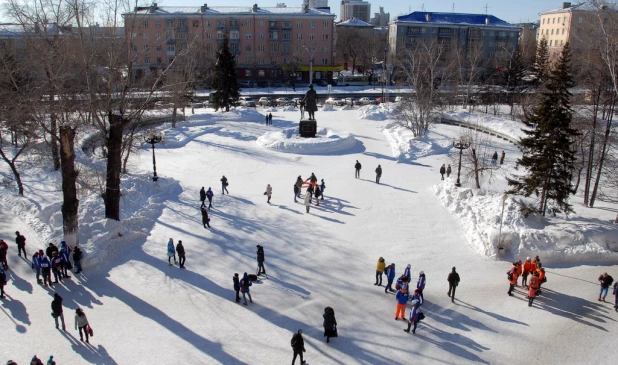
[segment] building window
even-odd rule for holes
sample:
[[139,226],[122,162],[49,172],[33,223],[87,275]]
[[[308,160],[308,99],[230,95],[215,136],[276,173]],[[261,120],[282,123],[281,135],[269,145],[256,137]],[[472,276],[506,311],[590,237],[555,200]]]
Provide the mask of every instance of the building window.
[[213,49],[212,45],[211,44],[207,44],[206,47],[206,51],[212,51]]
[[148,65],[149,63],[150,65],[150,59],[149,57],[145,57],[144,60],[144,64]]
[[[251,77],[252,75],[252,74],[251,70],[245,70],[245,77]],[[245,62],[249,64],[251,63],[249,62]],[[252,60],[248,59],[246,59],[250,61]]]
[[224,27],[222,28],[226,27],[226,21],[224,20],[218,20],[217,23],[217,27]]
[[283,58],[283,64],[290,64],[290,60],[287,58]]
[[328,65],[328,59],[324,58],[323,60],[322,58],[322,65]]
[[252,40],[252,34],[250,33],[246,33],[245,38],[246,39],[250,40],[251,38]]
[[230,21],[230,26],[233,27],[238,27],[238,21],[237,19],[233,19],[231,20]]
[[186,27],[187,23],[187,19],[186,18],[182,18],[178,20],[178,26],[181,27]]
[[206,38],[208,39],[212,39],[212,34],[208,32],[207,34],[206,32]]
[[550,40],[549,45],[551,48],[553,41],[553,40]]
[[298,40],[302,40],[302,33],[297,33],[297,38]]
[[223,31],[217,31],[217,39],[224,39],[225,35],[225,32]]
[[264,27],[264,22],[263,20],[259,20],[258,25],[260,27]]
[[232,39],[240,39],[240,35],[239,31],[230,31],[230,34],[229,38]]
[[147,52],[149,51],[149,45],[145,44],[143,47],[143,49],[146,53]]
[[328,53],[328,47],[322,47],[322,53]]
[[143,33],[142,34],[143,40],[148,40],[149,38],[149,34],[145,32]]
[[278,43],[274,42],[271,42],[270,45],[269,49],[271,54],[277,54],[279,51]]
[[277,28],[278,26],[278,21],[274,20],[270,20],[269,23],[269,28]]
[[560,41],[560,46],[563,46],[563,40]]
[[156,49],[156,51],[160,52],[162,51],[162,47],[161,45],[157,45],[155,49]]
[[246,27],[251,27],[251,20],[246,20],[244,24]]
[[229,44],[231,52],[239,52],[239,43],[237,42],[232,42]]
[[311,21],[310,24],[310,28],[315,28],[315,21]]
[[259,45],[258,48],[258,52],[265,52],[265,46],[263,45]]
[[298,28],[302,28],[303,26],[303,21],[297,21],[296,23],[296,27]]
[[160,64],[158,65],[162,64],[162,58],[161,57],[157,57],[156,60],[157,60],[157,64]]
[[566,24],[566,17],[563,17],[563,24]]
[[171,64],[173,63],[174,59],[174,57],[170,57],[169,59],[168,57],[168,63]]
[[551,35],[555,34],[554,33],[554,31],[552,28],[551,30]]
[[282,39],[287,40],[291,40],[291,31],[283,31],[282,34]]
[[246,45],[245,47],[245,51],[246,51],[250,52],[251,50],[251,45]]
[[278,38],[278,32],[275,30],[269,32],[269,39],[272,40],[277,40]]
[[155,28],[160,28],[161,26],[161,21],[159,20],[155,20]]
[[282,27],[285,28],[291,28],[291,21],[287,20],[283,20],[282,23]]
[[578,19],[578,23],[581,24],[583,23],[583,17],[579,17]]
[[137,33],[132,32],[131,35],[131,40],[135,40],[137,36]]
[[166,22],[166,26],[169,27],[173,27],[174,25],[174,19],[167,19]]
[[170,52],[174,52],[175,50],[175,45],[173,44],[168,44],[167,47],[167,51]]
[[142,20],[142,27],[144,28],[148,28],[148,20],[144,20],[143,22]]
[[291,44],[289,43],[283,43],[282,46],[282,54],[287,55],[291,54]]
[[137,52],[137,45],[131,45],[131,48],[132,52]]
[[552,24],[556,23],[555,22],[555,18],[552,18]]
[[545,18],[542,19],[542,24],[545,24]]
[[179,39],[186,39],[187,37],[187,32],[179,32]]
[[565,28],[563,28],[562,30],[562,34],[563,36],[565,32]]
[[258,38],[260,39],[264,39],[264,34],[265,33],[261,32],[258,34]]
[[315,35],[314,34],[310,34],[309,36],[309,40],[315,40]]
[[199,27],[199,20],[193,20],[192,22],[192,26],[195,27]]
[[328,28],[328,24],[330,24],[326,21],[324,21],[323,24],[323,28]]
[[208,20],[206,22],[206,26],[209,27],[213,26],[212,25],[212,21]]
[[161,38],[161,33],[156,33],[156,40],[160,40]]
[[328,34],[323,34],[323,40],[328,40]]

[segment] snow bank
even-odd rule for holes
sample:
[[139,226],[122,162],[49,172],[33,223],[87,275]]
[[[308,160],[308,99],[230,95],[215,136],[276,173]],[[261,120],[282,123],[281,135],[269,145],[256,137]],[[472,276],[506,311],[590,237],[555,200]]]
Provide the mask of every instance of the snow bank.
[[408,128],[401,126],[397,121],[389,124],[384,128],[383,132],[391,146],[392,155],[399,160],[408,159],[414,159],[435,154],[443,153],[447,153],[451,146],[445,142],[441,144],[431,137],[431,132],[426,136],[415,139],[414,133]]
[[314,155],[323,154],[331,154],[344,151],[350,149],[355,146],[356,142],[355,138],[350,133],[319,127],[315,138],[303,138],[298,135],[299,131],[298,127],[272,132],[268,132],[258,138],[256,142],[261,147],[270,149],[281,152],[290,153]]
[[500,133],[515,139],[520,139],[525,136],[521,129],[525,127],[521,121],[508,119],[483,113],[470,113],[466,111],[458,111],[456,112],[447,112],[443,113],[444,117],[450,119],[474,125],[478,125],[485,129]]
[[293,106],[289,105],[284,107],[283,106],[282,111],[291,111],[293,112],[298,110]]
[[328,104],[324,104],[320,110],[323,111],[333,111],[335,110],[333,106],[334,105]]
[[520,198],[509,197],[505,202],[501,236],[503,249],[499,248],[500,219],[502,206],[501,194],[468,188],[455,188],[452,179],[432,187],[433,192],[452,215],[458,218],[466,235],[467,242],[479,254],[493,258],[522,258],[539,255],[544,262],[569,262],[614,261],[618,260],[618,231],[615,227],[599,220],[571,216],[567,218],[544,218],[537,216],[524,217],[520,210]]
[[389,113],[382,105],[368,105],[361,107],[357,114],[360,119],[374,120],[378,121],[390,119]]

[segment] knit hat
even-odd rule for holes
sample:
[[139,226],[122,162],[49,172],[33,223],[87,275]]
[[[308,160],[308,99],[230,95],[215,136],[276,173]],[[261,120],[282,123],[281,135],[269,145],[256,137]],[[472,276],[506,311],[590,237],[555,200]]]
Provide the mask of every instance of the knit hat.
[[407,268],[411,268],[411,264],[409,264],[408,263]]
[[424,275],[424,271],[420,271],[419,275]]

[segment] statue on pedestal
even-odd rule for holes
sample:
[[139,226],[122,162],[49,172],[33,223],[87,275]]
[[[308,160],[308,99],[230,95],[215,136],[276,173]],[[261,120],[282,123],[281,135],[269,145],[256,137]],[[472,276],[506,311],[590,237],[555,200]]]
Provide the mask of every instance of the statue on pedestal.
[[308,113],[309,117],[309,120],[315,120],[315,116],[314,114],[316,110],[317,112],[317,99],[318,97],[316,92],[313,88],[312,84],[309,85],[309,90],[307,91],[303,101],[305,104],[305,109]]

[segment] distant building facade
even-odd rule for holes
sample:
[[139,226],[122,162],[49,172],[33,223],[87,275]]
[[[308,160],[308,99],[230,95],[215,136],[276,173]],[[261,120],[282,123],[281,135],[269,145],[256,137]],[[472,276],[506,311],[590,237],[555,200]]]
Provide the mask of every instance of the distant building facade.
[[374,26],[379,27],[387,27],[390,21],[390,13],[386,13],[384,12],[384,8],[380,6],[379,8],[379,12],[378,13],[374,13],[374,17],[370,21]]
[[361,20],[367,23],[371,23],[371,5],[369,2],[360,0],[341,0],[340,16],[340,20],[345,21],[352,18],[356,18]]
[[333,73],[334,23],[335,15],[325,12],[311,9],[307,6],[299,7],[288,7],[281,5],[276,7],[260,8],[257,4],[252,7],[233,6],[225,7],[210,7],[206,5],[194,7],[158,7],[155,2],[151,7],[136,7],[132,13],[123,14],[127,36],[130,41],[128,51],[137,73],[155,72],[170,65],[175,57],[192,43],[199,42],[201,50],[213,56],[224,38],[228,36],[231,52],[236,56],[239,78],[249,80],[265,79],[269,80],[286,79],[292,74],[298,80],[309,80],[309,61],[313,55],[313,68],[316,78],[325,78]]

